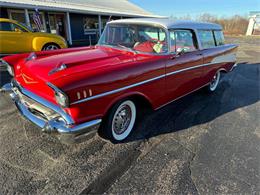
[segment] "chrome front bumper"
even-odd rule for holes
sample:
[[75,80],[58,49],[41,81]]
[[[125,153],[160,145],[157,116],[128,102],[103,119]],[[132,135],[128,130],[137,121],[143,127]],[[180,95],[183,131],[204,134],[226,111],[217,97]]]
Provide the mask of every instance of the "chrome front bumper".
[[56,105],[42,98],[20,86],[16,81],[12,81],[12,83],[7,84],[2,87],[1,92],[5,92],[9,93],[11,98],[14,102],[20,112],[25,118],[29,120],[42,129],[42,131],[47,133],[51,133],[57,136],[62,142],[69,143],[77,143],[83,141],[89,137],[96,133],[101,123],[101,119],[98,119],[79,124],[74,124],[73,120],[63,109]]

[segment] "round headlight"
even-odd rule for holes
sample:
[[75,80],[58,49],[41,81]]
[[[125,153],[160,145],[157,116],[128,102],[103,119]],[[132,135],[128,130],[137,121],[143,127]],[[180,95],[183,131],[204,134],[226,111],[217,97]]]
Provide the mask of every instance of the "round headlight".
[[55,94],[55,98],[57,103],[63,107],[68,107],[69,103],[68,98],[66,95],[61,92],[57,92],[56,90]]

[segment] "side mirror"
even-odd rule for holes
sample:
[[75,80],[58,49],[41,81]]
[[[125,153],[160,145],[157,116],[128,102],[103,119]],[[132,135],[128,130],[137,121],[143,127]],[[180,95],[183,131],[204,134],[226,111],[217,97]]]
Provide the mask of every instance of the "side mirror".
[[178,48],[176,52],[176,54],[180,56],[181,55],[183,55],[186,51],[186,49],[184,48]]
[[15,28],[14,31],[17,32],[21,33],[22,32],[21,29],[17,28]]
[[186,50],[184,49],[186,48],[178,48],[176,52],[175,51],[171,57],[171,59],[174,59],[184,54]]

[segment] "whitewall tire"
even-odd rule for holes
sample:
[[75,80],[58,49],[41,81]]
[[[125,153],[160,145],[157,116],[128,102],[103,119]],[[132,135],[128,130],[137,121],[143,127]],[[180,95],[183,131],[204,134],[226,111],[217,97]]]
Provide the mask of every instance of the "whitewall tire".
[[134,128],[137,116],[137,111],[135,103],[131,100],[124,100],[115,104],[110,111],[106,120],[106,121],[103,125],[103,134],[104,132],[106,138],[110,139],[113,142],[119,142],[125,140],[130,134]]
[[220,76],[221,74],[219,70],[218,73],[217,71],[213,78],[211,82],[208,87],[208,89],[210,92],[214,92],[217,88],[219,84],[220,78]]

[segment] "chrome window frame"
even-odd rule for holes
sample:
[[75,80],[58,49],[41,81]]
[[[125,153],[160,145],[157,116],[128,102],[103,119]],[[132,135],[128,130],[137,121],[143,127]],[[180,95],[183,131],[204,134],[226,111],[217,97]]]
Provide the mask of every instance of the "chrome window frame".
[[197,44],[197,49],[193,51],[184,52],[186,53],[193,52],[201,50],[201,44],[198,37],[196,30],[197,29],[185,28],[172,28],[168,29],[168,36],[169,42],[168,40],[169,44],[169,53],[172,54],[177,54],[176,50],[175,52],[171,52],[170,49],[172,45],[171,46],[170,35],[171,31],[180,30],[186,30],[193,31],[193,32],[195,36],[196,40],[195,40]]

